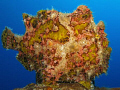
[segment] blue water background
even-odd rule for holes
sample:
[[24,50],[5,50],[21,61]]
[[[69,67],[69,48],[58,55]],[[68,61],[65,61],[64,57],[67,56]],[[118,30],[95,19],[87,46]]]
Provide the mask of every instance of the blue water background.
[[[67,12],[67,13],[71,13],[80,5],[87,5],[93,13],[94,20],[96,24],[101,20],[103,20],[105,24],[106,27],[105,32],[106,32],[108,36],[107,36],[110,42],[109,46],[112,47],[113,51],[112,49],[111,57],[108,70],[107,75],[103,74],[96,78],[95,81],[95,85],[101,87],[120,87],[120,21],[119,23],[120,17],[120,1],[118,0],[0,0],[0,35],[6,26],[10,27],[12,30],[13,28],[12,32],[17,34],[22,35],[25,33],[25,27],[22,20],[22,13],[27,13],[32,15],[36,15],[37,11],[43,9],[50,9],[54,8],[54,9],[64,13]],[[32,72],[27,71],[20,63],[21,62],[17,61],[15,57],[18,52],[13,50],[7,50],[2,47],[1,38],[0,41],[0,90],[11,90],[15,88],[21,88],[25,86],[30,83],[35,83],[35,73],[34,71]]]

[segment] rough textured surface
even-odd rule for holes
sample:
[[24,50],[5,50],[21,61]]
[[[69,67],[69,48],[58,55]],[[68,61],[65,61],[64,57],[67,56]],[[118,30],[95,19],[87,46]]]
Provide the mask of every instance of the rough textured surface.
[[[30,84],[23,88],[18,88],[13,90],[88,90],[88,89],[84,87],[77,83],[71,84],[73,83],[64,83],[57,85],[59,86],[55,88],[48,86],[43,86],[39,84],[40,85],[32,84],[34,83]],[[93,89],[89,89],[92,90],[120,90],[120,88],[109,88],[101,87],[103,88],[96,87]]]
[[94,80],[94,77],[106,72],[107,71],[111,49],[112,48],[108,47],[109,42],[104,31],[105,27],[104,23],[101,20],[96,26],[95,24],[92,16],[92,12],[90,10],[87,6],[81,5],[72,13],[62,13],[55,10],[41,10],[37,12],[37,16],[31,16],[25,13],[23,14],[23,18],[26,29],[25,35],[21,36],[13,34],[11,30],[6,27],[2,34],[2,39],[3,47],[9,49],[13,49],[19,51],[18,55],[16,57],[22,64],[26,69],[30,71],[35,70],[36,72],[36,80],[37,84],[42,83],[42,84],[47,86],[51,85],[52,86],[57,85],[57,83],[61,83],[65,82],[70,83],[70,82],[74,83],[78,83],[82,86],[88,89],[94,88],[93,87],[92,81]]

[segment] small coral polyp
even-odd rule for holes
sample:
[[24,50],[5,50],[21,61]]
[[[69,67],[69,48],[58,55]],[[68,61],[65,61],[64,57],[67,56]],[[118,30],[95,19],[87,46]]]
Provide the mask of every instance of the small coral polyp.
[[16,57],[22,64],[26,69],[30,71],[35,70],[36,72],[36,80],[38,84],[41,83],[47,85],[54,85],[57,83],[70,82],[74,83],[78,83],[85,87],[85,88],[90,89],[91,87],[91,81],[94,80],[95,76],[97,76],[103,73],[106,73],[108,66],[111,50],[110,46],[109,48],[108,46],[109,42],[107,38],[106,37],[106,33],[104,32],[105,28],[103,21],[101,21],[96,25],[93,20],[92,13],[89,8],[86,7],[88,6],[81,5],[72,13],[62,13],[55,10],[42,10],[38,11],[37,15],[33,17],[25,13],[23,15],[23,19],[26,29],[26,33],[22,36],[16,35],[11,32],[11,30],[6,27],[2,34],[2,39],[3,47],[9,49],[13,49],[19,51],[18,55]]

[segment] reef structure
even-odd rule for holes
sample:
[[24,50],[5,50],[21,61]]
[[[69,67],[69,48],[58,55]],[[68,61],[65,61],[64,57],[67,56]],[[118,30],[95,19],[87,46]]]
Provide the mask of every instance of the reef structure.
[[112,49],[108,46],[109,42],[107,38],[105,37],[107,36],[105,32],[104,33],[105,27],[105,26],[102,20],[96,25],[94,22],[93,18],[92,13],[88,7],[83,5],[81,5],[77,7],[77,9],[72,13],[62,13],[55,10],[42,10],[38,11],[36,16],[32,16],[25,13],[23,13],[23,19],[26,29],[26,33],[22,36],[11,33],[13,32],[8,28],[6,27],[2,34],[2,43],[4,48],[9,49],[13,49],[19,51],[18,55],[16,57],[19,62],[28,70],[30,71],[35,70],[36,72],[36,80],[37,84],[40,84],[48,86],[57,86],[58,83],[78,83],[87,89],[90,89],[94,87],[92,83],[95,77],[103,73],[106,73],[108,66],[110,55]]
[[[13,90],[89,90],[85,88],[78,83],[60,83],[58,87],[54,89],[52,87],[48,86],[43,86],[40,84],[36,84],[30,83],[32,84],[29,84],[23,88],[17,88]],[[107,88],[103,87],[99,88],[100,87],[94,87],[94,89],[89,89],[92,90],[120,90],[120,88]]]

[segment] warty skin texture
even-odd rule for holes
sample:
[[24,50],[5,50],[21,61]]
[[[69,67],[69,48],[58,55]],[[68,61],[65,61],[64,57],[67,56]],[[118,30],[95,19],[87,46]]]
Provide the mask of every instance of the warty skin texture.
[[81,5],[72,13],[62,13],[55,10],[41,10],[37,12],[37,16],[31,16],[25,13],[23,13],[23,19],[26,29],[25,35],[21,36],[13,34],[11,30],[6,27],[2,34],[2,39],[3,47],[7,49],[13,49],[19,51],[18,55],[16,57],[26,69],[30,71],[35,70],[36,72],[36,81],[38,84],[41,83],[45,85],[56,85],[56,83],[61,83],[65,82],[70,83],[70,82],[74,83],[78,83],[84,87],[88,89],[91,89],[91,84],[95,77],[103,73],[106,73],[108,66],[111,50],[110,46],[109,48],[108,46],[109,42],[107,38],[105,37],[107,36],[105,32],[104,33],[105,27],[105,26],[102,20],[96,25],[94,22],[93,18],[92,13],[89,8],[86,7],[88,6]]

